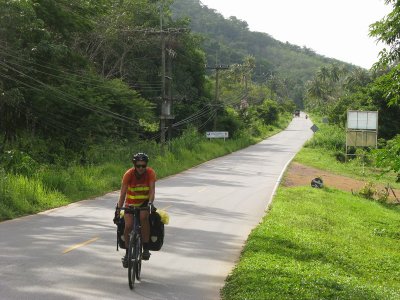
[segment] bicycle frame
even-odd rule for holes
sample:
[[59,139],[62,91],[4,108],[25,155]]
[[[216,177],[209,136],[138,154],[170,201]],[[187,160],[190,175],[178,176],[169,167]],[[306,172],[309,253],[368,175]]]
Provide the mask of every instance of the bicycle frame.
[[127,207],[125,208],[121,208],[121,210],[125,210],[125,214],[133,214],[133,226],[131,231],[129,234],[129,239],[127,247],[128,251],[128,279],[130,288],[133,289],[134,285],[135,279],[140,280],[141,266],[142,244],[142,240],[140,218],[140,210],[149,210],[151,214],[151,209],[148,207]]

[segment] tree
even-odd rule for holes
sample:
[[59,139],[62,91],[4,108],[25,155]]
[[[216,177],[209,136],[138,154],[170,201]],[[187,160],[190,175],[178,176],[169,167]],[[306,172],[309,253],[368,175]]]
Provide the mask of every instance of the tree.
[[393,172],[397,173],[397,181],[400,181],[400,135],[397,135],[395,138],[387,142],[387,146],[383,149],[376,150],[375,153],[377,163],[378,167],[381,167],[385,169],[385,172],[393,171]]
[[337,64],[333,64],[328,67],[321,67],[316,73],[313,79],[308,82],[306,90],[307,94],[306,105],[311,109],[316,109],[324,113],[327,113],[330,107],[334,105],[340,98],[343,94],[343,81],[347,72],[344,67]]
[[379,65],[383,66],[387,66],[396,63],[400,60],[400,2],[396,0],[385,0],[385,5],[390,5],[394,8],[388,15],[381,20],[374,23],[370,26],[370,36],[377,38],[377,41],[382,42],[389,46],[390,46],[389,50],[385,49],[380,53],[380,58]]

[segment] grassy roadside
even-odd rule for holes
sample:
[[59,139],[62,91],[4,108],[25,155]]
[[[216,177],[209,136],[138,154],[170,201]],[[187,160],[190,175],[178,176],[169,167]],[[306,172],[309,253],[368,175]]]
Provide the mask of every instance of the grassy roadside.
[[251,234],[244,249],[239,263],[227,280],[222,292],[222,299],[400,299],[400,253],[398,249],[400,238],[400,207],[386,206],[354,196],[349,193],[329,189],[317,190],[307,187],[280,188],[270,211],[263,221]]
[[221,140],[208,140],[193,131],[185,134],[171,142],[171,151],[167,151],[161,156],[158,144],[150,143],[130,148],[114,149],[113,153],[105,151],[94,151],[93,156],[105,155],[99,158],[103,163],[84,166],[72,166],[64,168],[57,166],[42,168],[34,171],[34,175],[30,176],[8,174],[0,169],[0,221],[14,218],[20,216],[39,212],[48,209],[61,206],[84,199],[100,195],[119,188],[122,176],[125,170],[131,167],[130,158],[131,152],[146,151],[151,156],[150,166],[156,170],[159,179],[182,171],[214,158],[228,154],[256,143],[283,130],[290,122],[291,116],[287,115],[275,126],[267,126],[258,138],[247,135],[234,139],[229,139],[225,142]]

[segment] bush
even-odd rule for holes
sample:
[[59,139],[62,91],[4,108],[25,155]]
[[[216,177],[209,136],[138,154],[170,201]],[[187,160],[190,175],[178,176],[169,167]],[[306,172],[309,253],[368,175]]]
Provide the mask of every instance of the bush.
[[258,118],[260,119],[267,125],[275,124],[279,119],[279,110],[278,105],[275,101],[269,100],[264,100],[264,102],[256,108]]
[[1,161],[1,165],[7,172],[15,174],[19,174],[27,176],[33,175],[39,168],[39,164],[32,158],[27,154],[21,151],[17,150],[11,150],[3,153]]
[[385,169],[385,172],[389,172],[392,171],[398,174],[398,179],[400,182],[400,134],[393,139],[387,142],[387,146],[383,149],[375,150],[374,153],[375,159],[376,157],[377,166]]
[[346,157],[345,153],[344,153],[340,151],[336,151],[334,154],[335,157],[337,161],[342,162],[340,163],[345,163],[346,161]]
[[231,137],[235,137],[238,133],[244,126],[244,124],[239,115],[233,108],[227,108],[224,112],[224,114],[218,118],[217,124],[218,126],[218,130],[223,131],[228,131]]
[[367,199],[374,199],[374,196],[377,192],[375,185],[371,182],[369,182],[365,184],[363,188],[359,190],[358,194],[363,197]]
[[321,129],[315,133],[312,139],[305,144],[306,147],[313,148],[323,148],[329,150],[338,150],[345,151],[346,140],[345,133],[344,129],[334,125],[320,124],[322,125],[318,125]]

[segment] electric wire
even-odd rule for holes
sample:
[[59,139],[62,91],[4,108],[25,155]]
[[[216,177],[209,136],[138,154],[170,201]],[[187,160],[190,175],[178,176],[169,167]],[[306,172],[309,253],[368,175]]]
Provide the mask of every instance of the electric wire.
[[216,109],[211,115],[203,124],[198,127],[198,130],[200,130],[204,128],[209,122],[209,121],[215,117],[217,113]]
[[[41,85],[72,100],[60,97],[58,98],[64,101],[72,104],[77,105],[88,110],[95,112],[126,122],[130,122],[139,123],[139,121],[122,115],[116,113],[106,109],[92,105],[88,103],[82,101],[70,95],[58,90],[57,89],[30,76],[0,61],[0,65],[2,65],[12,69],[23,76],[31,79]],[[24,83],[24,85],[37,90],[41,90],[34,87]]]
[[[22,61],[28,63],[32,65],[35,65],[41,68],[45,68],[46,69],[63,73],[69,76],[74,76],[79,77],[83,79],[87,79],[87,76],[81,75],[76,73],[68,72],[64,70],[57,69],[53,67],[50,67],[45,64],[39,64],[35,62],[25,59],[20,56],[16,56],[9,53],[8,50],[1,50],[2,48],[5,49],[5,48],[0,45],[0,49],[0,53],[13,58],[17,60]],[[60,77],[63,79],[67,79],[67,81],[69,77],[65,76],[56,75],[35,69],[37,71],[41,73],[47,74],[47,75]],[[104,80],[102,80],[91,78],[91,81],[96,82],[100,82],[98,83],[104,84]],[[161,86],[162,84],[158,82],[154,82],[154,85],[159,85]],[[150,82],[142,82],[144,84],[148,84],[146,83],[153,84]],[[83,83],[88,84],[86,81]]]
[[203,115],[208,113],[208,112],[211,108],[211,106],[207,106],[199,111],[198,111],[184,119],[180,121],[173,124],[172,125],[173,127],[177,127],[181,125],[185,124],[197,119],[198,118],[202,117]]
[[[77,120],[73,122],[71,122],[71,118],[67,117],[64,117],[64,120],[58,120],[59,115],[63,114],[64,113],[60,112],[56,114],[48,111],[44,112],[40,112],[32,106],[28,108],[31,109],[35,110],[35,113],[36,117],[45,115],[46,114],[54,117],[54,119],[47,119],[54,123],[57,122],[56,126],[58,126],[58,129],[61,128],[72,133],[76,133],[78,128],[79,129],[94,130],[94,128],[89,128],[84,126]],[[105,131],[109,133],[109,135],[115,135],[115,134],[121,137],[123,137],[119,132],[115,131],[111,132],[105,129],[101,130],[104,132]],[[130,131],[134,132],[130,127],[122,127],[125,131],[130,132]],[[0,76],[5,77],[12,80],[13,78],[10,77],[6,75],[4,75],[0,73]],[[27,84],[23,82],[15,79],[13,80],[23,85]],[[43,116],[39,121],[39,123],[44,121]],[[35,88],[34,87],[27,85],[27,86],[31,88]],[[72,118],[75,117],[74,115]],[[41,89],[36,89],[39,90]]]
[[[82,125],[78,122],[80,121],[75,121],[78,123],[75,123],[71,124],[71,119],[68,117],[64,119],[66,120],[61,121],[57,120],[57,117],[64,114],[65,117],[65,112],[62,111],[56,114],[49,111],[44,112],[40,112],[33,106],[29,106],[28,108],[29,112],[33,113],[33,109],[36,117],[37,117],[44,114],[51,115],[55,117],[54,119],[50,119],[54,122],[58,122],[61,128],[68,130],[71,132],[76,132],[77,127],[78,128],[82,128]],[[32,87],[23,82],[16,79],[0,73],[0,76],[4,78],[4,77],[19,83],[26,86],[34,89],[34,87]],[[39,121],[40,122],[44,121],[42,117]],[[70,123],[67,126],[66,122]],[[71,117],[73,115],[67,115]]]

